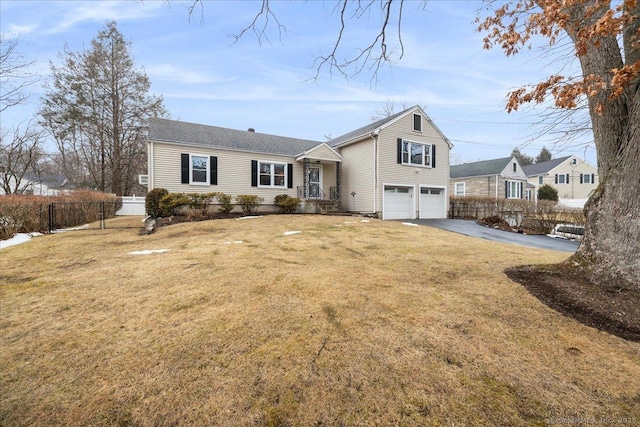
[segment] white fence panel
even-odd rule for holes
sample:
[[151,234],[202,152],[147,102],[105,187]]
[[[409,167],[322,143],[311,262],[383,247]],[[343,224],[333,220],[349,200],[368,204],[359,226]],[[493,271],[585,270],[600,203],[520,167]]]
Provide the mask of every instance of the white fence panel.
[[115,215],[121,215],[146,216],[145,201],[145,197],[137,196],[122,196],[122,208],[117,211]]

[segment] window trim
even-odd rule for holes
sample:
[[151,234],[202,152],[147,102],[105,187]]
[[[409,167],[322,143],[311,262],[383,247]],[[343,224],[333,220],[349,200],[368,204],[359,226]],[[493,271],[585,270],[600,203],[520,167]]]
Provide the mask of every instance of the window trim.
[[[425,143],[402,139],[401,146],[401,164],[409,166],[416,167],[432,168],[433,160],[433,144]],[[421,159],[422,163],[419,164],[411,162],[412,157],[411,154],[413,145],[424,147],[422,149]],[[429,151],[429,160],[428,164],[425,164],[425,148],[428,147]],[[405,152],[407,155],[407,162],[405,162]],[[404,150],[405,146],[405,142],[407,145],[407,151]]]
[[[518,181],[512,180],[506,180],[507,186],[507,199],[522,199],[521,186],[522,183]],[[512,192],[514,185],[515,187],[515,197],[513,194],[513,190]]]
[[[189,185],[199,185],[206,186],[210,185],[210,178],[211,164],[210,155],[199,154],[193,153],[189,153]],[[193,158],[195,157],[201,157],[206,159],[205,177],[205,181],[194,181],[194,177]]]
[[[422,115],[417,113],[414,113],[413,116],[413,123],[412,125],[413,131],[418,132],[422,132]],[[420,126],[416,127],[416,125],[417,124]],[[418,119],[417,121],[415,120]]]
[[544,176],[542,175],[541,174],[538,178],[538,185],[543,185],[544,183]]
[[[466,194],[466,182],[456,182],[454,186],[454,195],[457,196],[465,196]],[[459,194],[458,190],[458,186],[461,185],[462,187],[462,194]]]
[[[289,170],[288,163],[284,162],[269,160],[257,160],[257,188],[267,188],[288,189],[288,176]],[[261,166],[264,164],[271,164],[270,173],[270,184],[266,185],[261,183],[261,178],[264,174],[261,171]],[[275,170],[275,165],[280,165],[284,168],[283,181],[283,185],[275,185],[275,179],[276,175]]]

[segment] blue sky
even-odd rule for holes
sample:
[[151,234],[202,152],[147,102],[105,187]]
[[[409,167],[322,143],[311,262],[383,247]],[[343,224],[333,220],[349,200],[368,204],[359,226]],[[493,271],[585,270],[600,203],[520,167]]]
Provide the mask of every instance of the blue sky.
[[[30,87],[32,94],[28,104],[5,111],[0,118],[3,128],[23,121],[37,112],[43,84],[50,76],[49,60],[57,65],[66,42],[73,52],[86,48],[108,20],[116,20],[119,29],[132,44],[131,52],[137,65],[145,70],[151,81],[153,93],[163,96],[166,108],[173,119],[239,129],[255,128],[259,132],[323,141],[327,135],[337,136],[369,123],[372,115],[389,101],[410,106],[419,104],[454,145],[452,156],[458,163],[509,156],[514,146],[535,157],[543,145],[552,150],[554,156],[576,154],[595,165],[595,152],[588,139],[573,147],[555,147],[550,137],[533,138],[541,128],[535,125],[545,113],[543,107],[507,114],[504,108],[507,92],[523,85],[538,82],[554,70],[554,58],[543,58],[536,49],[508,59],[499,49],[483,50],[482,34],[475,32],[475,20],[481,1],[429,1],[423,11],[421,2],[407,1],[404,9],[402,29],[404,56],[380,71],[375,82],[367,71],[348,79],[324,69],[315,80],[314,58],[330,50],[337,34],[338,18],[333,11],[334,1],[272,1],[273,11],[286,30],[280,35],[273,24],[268,29],[269,40],[260,42],[251,31],[235,44],[232,37],[251,22],[262,3],[251,1],[205,1],[190,19],[186,8],[192,2],[172,1],[21,1],[1,0],[0,5],[0,25],[3,35],[20,38],[20,53],[27,60],[36,60],[31,72],[40,76],[42,81]],[[344,52],[366,45],[377,28],[378,16],[374,12],[367,18],[349,22]]]

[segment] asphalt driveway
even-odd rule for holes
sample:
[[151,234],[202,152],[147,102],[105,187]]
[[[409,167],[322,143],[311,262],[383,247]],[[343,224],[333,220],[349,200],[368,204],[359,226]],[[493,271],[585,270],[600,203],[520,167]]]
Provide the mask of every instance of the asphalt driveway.
[[472,220],[450,219],[417,219],[402,221],[420,225],[424,225],[458,233],[472,237],[481,238],[493,241],[537,248],[569,252],[575,252],[579,246],[579,242],[549,237],[545,235],[527,235],[516,233],[512,233],[500,230],[485,227],[478,224]]

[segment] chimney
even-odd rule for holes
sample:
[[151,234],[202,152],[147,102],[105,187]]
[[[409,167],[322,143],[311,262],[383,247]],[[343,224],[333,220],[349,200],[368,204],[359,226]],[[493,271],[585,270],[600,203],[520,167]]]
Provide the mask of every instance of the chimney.
[[253,128],[248,128],[248,130],[246,131],[250,132],[255,133],[255,129]]

